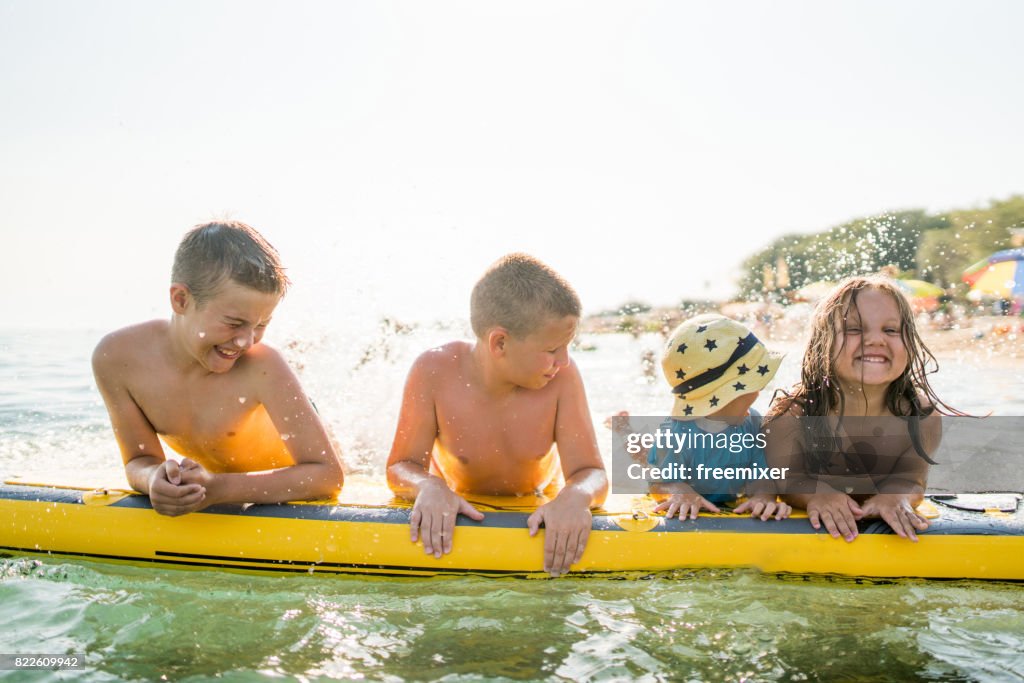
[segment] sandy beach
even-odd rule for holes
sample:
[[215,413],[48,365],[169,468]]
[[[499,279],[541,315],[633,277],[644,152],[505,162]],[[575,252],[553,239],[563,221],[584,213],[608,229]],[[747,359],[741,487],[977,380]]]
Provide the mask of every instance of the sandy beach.
[[1024,357],[1024,318],[984,316],[968,319],[958,327],[947,330],[940,330],[927,327],[922,328],[922,337],[930,350],[941,360],[970,361],[982,360],[1019,368]]
[[[937,360],[967,363],[994,363],[1008,367],[1022,367],[1021,362],[1024,358],[1024,317],[998,316],[962,316],[945,330],[928,320],[919,319],[918,326],[922,339]],[[581,333],[597,335],[632,330],[639,332],[661,331],[665,334],[684,319],[679,310],[658,308],[642,313],[615,317],[593,316],[586,318],[581,325]],[[802,345],[808,328],[810,315],[810,307],[782,309],[785,314],[774,317],[769,325],[751,315],[738,315],[726,305],[718,311],[709,308],[699,312],[721,312],[744,322],[763,340]]]

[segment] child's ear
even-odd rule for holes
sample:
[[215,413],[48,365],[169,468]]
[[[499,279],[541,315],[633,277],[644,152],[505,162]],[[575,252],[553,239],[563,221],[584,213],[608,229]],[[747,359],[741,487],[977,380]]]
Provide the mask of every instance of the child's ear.
[[509,334],[505,328],[497,327],[490,330],[488,334],[488,349],[492,354],[500,356],[504,355]]
[[170,299],[173,312],[180,315],[185,313],[192,298],[191,293],[187,286],[179,283],[173,283],[170,288]]

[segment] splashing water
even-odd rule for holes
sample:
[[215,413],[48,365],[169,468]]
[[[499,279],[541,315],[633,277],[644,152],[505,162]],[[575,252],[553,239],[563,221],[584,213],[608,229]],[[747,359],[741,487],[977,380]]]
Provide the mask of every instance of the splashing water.
[[[1023,669],[1024,625],[1019,617],[1020,586],[992,583],[843,581],[719,571],[675,572],[644,581],[564,578],[556,581],[463,578],[386,580],[361,578],[261,577],[10,558],[0,560],[0,652],[86,652],[86,677],[107,680],[208,679],[250,680],[281,677],[419,680],[426,676],[455,678],[709,680],[947,679],[1001,680]],[[0,395],[0,472],[6,475],[69,470],[122,476],[121,462],[105,411],[89,372],[89,356],[101,333],[0,334],[0,384],[11,389]],[[301,342],[279,343],[342,449],[348,467],[381,478],[408,367],[417,354],[468,331],[457,324],[347,339],[337,331],[303,334]],[[595,350],[573,354],[585,380],[601,449],[611,451],[604,418],[626,408],[635,414],[662,414],[672,402],[666,387],[645,377],[643,361],[661,350],[661,336],[600,335],[586,339]],[[1011,413],[1023,411],[1020,368],[993,356],[947,354],[934,386],[942,398],[967,411]],[[798,377],[799,344],[772,344],[789,352],[773,386],[786,386]],[[763,392],[756,407],[764,412],[771,390]]]

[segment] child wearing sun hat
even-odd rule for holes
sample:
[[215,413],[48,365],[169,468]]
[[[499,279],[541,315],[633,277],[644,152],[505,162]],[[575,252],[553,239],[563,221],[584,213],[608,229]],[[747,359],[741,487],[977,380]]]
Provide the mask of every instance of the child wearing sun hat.
[[734,479],[697,477],[698,466],[703,474],[710,468],[748,468],[765,465],[764,439],[760,432],[760,415],[750,409],[760,392],[774,376],[782,360],[782,355],[768,350],[751,331],[739,322],[717,314],[705,314],[686,320],[673,331],[663,352],[662,367],[675,399],[671,418],[662,426],[670,431],[676,448],[652,448],[647,461],[653,466],[677,465],[677,470],[692,473],[691,478],[655,484],[651,492],[670,495],[654,509],[667,512],[665,516],[696,519],[699,509],[718,512],[717,505],[733,501],[745,487],[749,498],[734,510],[739,513],[748,512],[762,520],[786,518],[792,510],[770,488]]

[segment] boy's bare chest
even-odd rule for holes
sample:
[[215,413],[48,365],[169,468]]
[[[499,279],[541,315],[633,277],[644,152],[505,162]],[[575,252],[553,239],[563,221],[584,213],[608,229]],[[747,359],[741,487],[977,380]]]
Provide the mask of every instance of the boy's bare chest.
[[438,439],[445,450],[458,456],[469,457],[469,453],[478,454],[486,453],[512,460],[534,460],[547,454],[555,440],[555,428],[557,412],[557,396],[515,396],[503,401],[493,401],[480,396],[466,395],[463,400],[441,396],[435,405],[438,428]]
[[184,379],[168,373],[162,375],[158,372],[131,387],[133,397],[158,434],[174,436],[182,435],[199,436],[216,439],[234,436],[231,432],[238,428],[259,405],[255,397],[247,394],[244,383],[225,375],[219,375],[196,379]]

